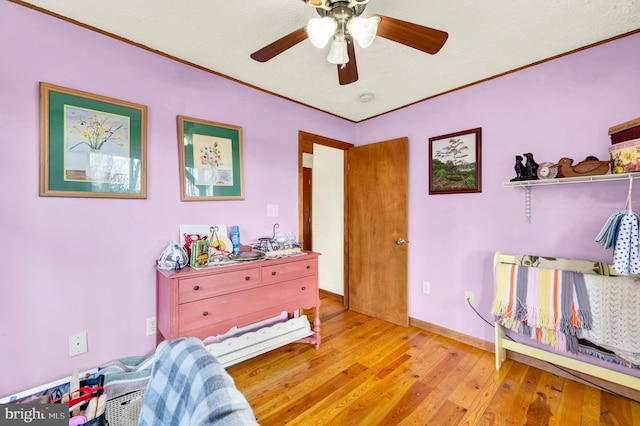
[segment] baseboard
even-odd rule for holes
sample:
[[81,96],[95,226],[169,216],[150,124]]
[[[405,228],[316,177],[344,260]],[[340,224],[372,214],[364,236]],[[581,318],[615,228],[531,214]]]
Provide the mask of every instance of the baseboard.
[[326,290],[320,289],[319,291],[320,297],[324,297],[338,301],[343,304],[344,304],[344,296],[334,293],[330,292]]
[[449,338],[456,341],[468,344],[471,346],[490,352],[494,353],[494,343],[490,342],[461,333],[439,326],[409,317],[409,325]]
[[[563,368],[561,369],[550,363],[518,353],[507,350],[507,358],[539,369],[561,377],[569,379],[598,388],[602,388],[609,392],[615,393],[636,401],[640,402],[640,391],[572,370]],[[492,353],[496,352],[494,343],[477,338],[410,317],[409,325],[433,333]]]

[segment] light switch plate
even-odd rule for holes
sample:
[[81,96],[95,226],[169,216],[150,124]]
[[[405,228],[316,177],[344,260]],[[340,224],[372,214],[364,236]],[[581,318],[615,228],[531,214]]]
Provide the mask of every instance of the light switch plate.
[[267,204],[267,217],[278,217],[279,213],[279,205],[277,204]]

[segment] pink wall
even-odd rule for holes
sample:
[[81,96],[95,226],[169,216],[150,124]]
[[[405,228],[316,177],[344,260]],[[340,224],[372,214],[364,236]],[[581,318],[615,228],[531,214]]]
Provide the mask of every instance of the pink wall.
[[[266,217],[266,203],[280,204],[279,223],[286,229],[297,229],[297,132],[301,130],[359,144],[406,136],[410,138],[410,316],[489,341],[493,340],[491,329],[463,304],[464,290],[474,290],[477,308],[488,318],[492,294],[491,263],[494,250],[609,260],[612,255],[592,241],[609,214],[625,205],[626,184],[607,183],[533,188],[533,224],[524,221],[524,192],[518,188],[502,188],[501,183],[513,177],[513,156],[531,150],[539,161],[555,161],[566,155],[579,160],[590,154],[607,158],[608,126],[640,116],[639,34],[441,97],[366,122],[355,124],[282,100],[127,45],[3,0],[0,6],[0,141],[12,149],[0,158],[0,179],[5,182],[0,229],[4,238],[2,258],[6,264],[0,286],[0,397],[71,373],[73,368],[89,368],[118,357],[150,353],[154,347],[154,338],[145,337],[145,318],[155,314],[154,260],[170,239],[178,237],[179,223],[240,224],[244,240],[267,234],[275,220]],[[148,105],[148,199],[139,200],[38,197],[38,81],[55,84]],[[244,127],[245,201],[180,203],[175,115],[186,115]],[[483,127],[483,191],[479,194],[428,196],[427,183],[428,137],[476,127]],[[90,352],[70,359],[67,353],[67,336],[87,330]],[[431,295],[423,295],[420,290],[422,281],[431,281]],[[99,51],[99,63],[87,59]]]
[[[0,181],[4,182],[0,228],[4,242],[0,258],[4,265],[0,287],[0,397],[71,374],[73,368],[90,368],[118,357],[150,353],[154,348],[154,338],[145,336],[145,318],[155,315],[155,287],[154,262],[170,239],[178,239],[180,223],[240,224],[243,242],[270,234],[276,220],[284,230],[297,230],[298,188],[297,151],[299,129],[345,141],[354,140],[355,130],[353,123],[269,95],[223,79],[17,5],[0,0],[0,140],[7,149],[0,159]],[[38,85],[40,81],[148,105],[148,199],[140,200],[38,197],[39,129],[39,100]],[[180,202],[176,115],[185,115],[243,127],[245,201]],[[88,332],[88,354],[68,358],[68,336],[83,331]],[[279,218],[266,217],[266,204],[279,204]]]
[[[640,33],[430,100],[358,125],[356,143],[360,145],[407,135],[410,141],[410,204],[409,223],[410,261],[410,316],[492,342],[494,331],[464,304],[464,291],[474,291],[476,308],[489,320],[493,293],[492,264],[494,251],[596,260],[611,262],[613,254],[593,241],[611,214],[625,206],[628,185],[624,182],[600,183],[537,187],[532,189],[532,223],[526,225],[523,188],[504,188],[502,183],[514,177],[514,156],[531,151],[538,162],[556,161],[565,156],[580,161],[590,154],[602,159],[608,158],[608,127],[640,116]],[[428,195],[428,138],[482,126],[482,194]],[[633,206],[640,209],[640,183],[635,183]],[[431,295],[422,294],[422,280],[431,282]]]

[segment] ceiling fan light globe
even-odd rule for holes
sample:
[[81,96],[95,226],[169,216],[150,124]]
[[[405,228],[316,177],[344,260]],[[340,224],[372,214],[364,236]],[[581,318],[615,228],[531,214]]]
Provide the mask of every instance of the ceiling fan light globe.
[[339,40],[334,39],[331,45],[330,51],[327,58],[328,62],[339,65],[349,63],[349,58],[347,48],[347,42],[345,39]]
[[327,17],[321,18],[312,18],[307,25],[307,30],[308,36],[312,44],[316,47],[321,48],[325,47],[334,34],[337,28],[337,24],[334,19]]
[[377,17],[364,18],[358,17],[353,17],[348,21],[347,26],[349,33],[358,43],[361,48],[366,48],[374,41],[377,31],[378,21]]

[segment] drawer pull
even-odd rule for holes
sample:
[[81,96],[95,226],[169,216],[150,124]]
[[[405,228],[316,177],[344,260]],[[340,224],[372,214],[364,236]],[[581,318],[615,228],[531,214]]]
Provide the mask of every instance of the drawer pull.
[[200,286],[199,285],[195,285],[193,289],[196,291],[200,290]]
[[308,265],[307,264],[306,269],[311,269],[311,267],[312,266]]
[[275,271],[274,271],[270,274],[273,276],[274,276],[278,273]]
[[304,285],[302,288],[303,291],[307,289],[306,288]]
[[204,313],[203,311],[203,316],[208,316],[209,314],[208,310],[207,312],[206,310]]
[[252,278],[250,276],[246,276],[245,279],[246,280],[248,281]]

